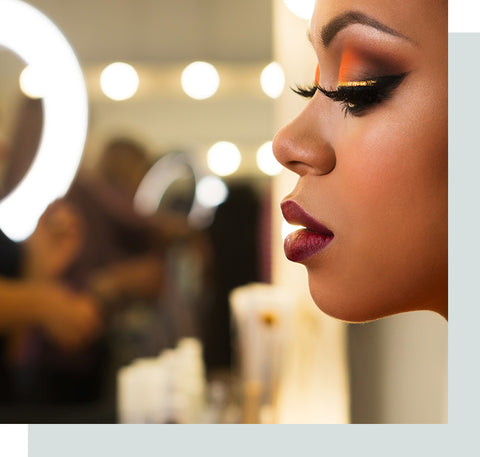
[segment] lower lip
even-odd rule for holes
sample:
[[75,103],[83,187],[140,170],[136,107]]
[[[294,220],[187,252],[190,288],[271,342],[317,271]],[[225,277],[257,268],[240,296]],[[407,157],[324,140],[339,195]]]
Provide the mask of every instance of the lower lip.
[[285,239],[284,244],[284,248],[286,256],[290,261],[301,262],[323,250],[333,239],[333,235],[316,233],[306,229],[300,229],[288,235]]

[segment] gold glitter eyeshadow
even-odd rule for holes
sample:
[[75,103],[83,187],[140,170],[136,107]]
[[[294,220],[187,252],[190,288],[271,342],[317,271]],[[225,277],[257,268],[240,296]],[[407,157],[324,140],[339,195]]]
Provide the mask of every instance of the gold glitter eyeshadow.
[[367,80],[363,81],[355,81],[343,82],[339,82],[337,87],[354,87],[371,86],[375,85],[377,82],[377,80]]

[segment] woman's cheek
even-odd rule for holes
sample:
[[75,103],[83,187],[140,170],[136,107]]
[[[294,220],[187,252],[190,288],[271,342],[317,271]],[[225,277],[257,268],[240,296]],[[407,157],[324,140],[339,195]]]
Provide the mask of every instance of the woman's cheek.
[[346,202],[350,201],[357,207],[364,207],[377,206],[384,200],[388,203],[391,198],[390,192],[393,191],[404,183],[404,178],[408,173],[409,162],[399,158],[403,156],[401,136],[394,126],[388,127],[377,122],[368,129],[351,132],[349,137],[344,140],[337,151],[339,172],[343,185],[342,189]]

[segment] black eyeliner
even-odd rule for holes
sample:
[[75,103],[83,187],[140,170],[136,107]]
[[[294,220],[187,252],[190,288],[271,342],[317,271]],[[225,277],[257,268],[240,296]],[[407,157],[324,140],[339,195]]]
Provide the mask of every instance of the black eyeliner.
[[306,87],[297,86],[297,88],[292,90],[303,97],[310,98],[314,96],[317,90],[334,101],[343,103],[346,116],[349,113],[354,115],[358,115],[373,105],[378,104],[389,97],[391,93],[404,79],[407,73],[401,73],[403,74],[383,76],[367,80],[342,83],[338,85],[336,90],[327,90],[318,85],[314,85]]

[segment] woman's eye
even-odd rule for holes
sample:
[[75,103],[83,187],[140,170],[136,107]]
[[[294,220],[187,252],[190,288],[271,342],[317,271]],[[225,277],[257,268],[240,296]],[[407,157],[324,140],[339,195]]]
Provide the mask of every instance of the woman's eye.
[[345,115],[350,114],[354,116],[359,116],[364,114],[370,108],[377,104],[379,104],[390,97],[394,90],[404,79],[407,73],[403,73],[398,75],[383,76],[368,80],[339,83],[336,90],[329,91],[317,85],[313,85],[308,87],[298,87],[293,91],[302,96],[309,98],[313,97],[318,90],[326,96],[335,101],[341,103]]

